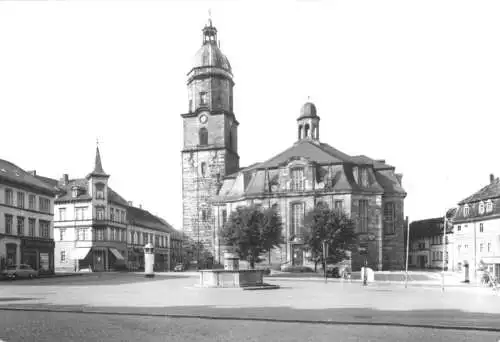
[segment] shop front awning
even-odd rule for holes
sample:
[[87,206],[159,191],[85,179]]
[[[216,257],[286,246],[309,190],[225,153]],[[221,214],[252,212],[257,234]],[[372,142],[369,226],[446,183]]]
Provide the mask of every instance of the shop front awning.
[[77,260],[81,260],[86,258],[86,257],[90,251],[91,248],[87,248],[88,247],[84,248],[78,248],[74,251],[73,255],[73,259]]
[[500,256],[493,256],[489,257],[482,257],[482,261],[487,264],[500,264]]
[[111,248],[109,249],[114,256],[119,260],[124,260],[124,258],[118,250],[114,248]]

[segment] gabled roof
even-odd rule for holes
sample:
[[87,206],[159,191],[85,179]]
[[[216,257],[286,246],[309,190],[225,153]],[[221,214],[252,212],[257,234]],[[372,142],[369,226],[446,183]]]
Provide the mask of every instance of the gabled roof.
[[11,162],[1,159],[0,160],[0,179],[4,179],[11,182],[30,187],[32,187],[37,190],[55,197],[55,190],[53,187],[37,178]]
[[[91,200],[92,198],[88,192],[88,181],[86,178],[72,179],[65,185],[61,184],[58,180],[46,177],[36,175],[35,178],[43,182],[57,192],[58,196],[55,201],[57,203],[70,201],[74,201]],[[107,190],[108,200],[113,203],[124,206],[128,206],[128,202],[120,195],[108,186]],[[76,187],[81,190],[76,198],[72,196],[72,188]]]
[[483,200],[500,197],[500,182],[499,178],[496,178],[495,180],[478,191],[470,196],[459,202],[459,205],[463,205],[463,204],[475,202]]

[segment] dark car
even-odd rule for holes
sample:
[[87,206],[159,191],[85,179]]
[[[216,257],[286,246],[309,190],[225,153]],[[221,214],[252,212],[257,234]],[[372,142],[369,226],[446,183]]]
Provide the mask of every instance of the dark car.
[[23,264],[19,264],[21,265],[14,265],[8,266],[1,272],[2,276],[12,280],[20,278],[27,278],[31,279],[39,276],[38,270],[34,270],[31,266]]

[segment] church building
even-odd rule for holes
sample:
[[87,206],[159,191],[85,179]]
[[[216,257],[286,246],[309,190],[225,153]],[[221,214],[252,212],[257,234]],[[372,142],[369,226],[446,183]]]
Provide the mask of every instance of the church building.
[[271,254],[271,263],[302,265],[309,263],[307,249],[303,240],[304,216],[320,202],[332,208],[343,211],[355,220],[360,250],[351,252],[353,269],[359,269],[366,259],[369,266],[376,270],[389,269],[402,269],[404,264],[404,201],[406,194],[402,186],[402,175],[395,172],[395,167],[387,164],[384,160],[375,160],[363,155],[350,156],[325,143],[320,141],[320,117],[314,104],[309,102],[303,105],[297,119],[297,140],[287,149],[263,162],[240,168],[237,146],[238,122],[233,111],[233,75],[229,61],[219,48],[216,29],[210,21],[204,28],[202,46],[195,55],[193,67],[188,74],[189,112],[181,115],[184,122],[184,144],[182,152],[183,196],[183,232],[197,244],[202,244],[218,262],[223,257],[218,232],[236,207],[254,204],[277,209],[283,221],[285,243]]

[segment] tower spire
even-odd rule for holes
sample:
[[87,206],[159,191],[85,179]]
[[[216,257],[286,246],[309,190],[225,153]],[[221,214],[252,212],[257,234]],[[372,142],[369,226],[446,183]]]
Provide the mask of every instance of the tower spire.
[[96,140],[96,150],[94,167],[93,171],[88,175],[91,176],[102,176],[109,177],[104,171],[102,165],[102,164],[99,147],[99,142],[97,138]]

